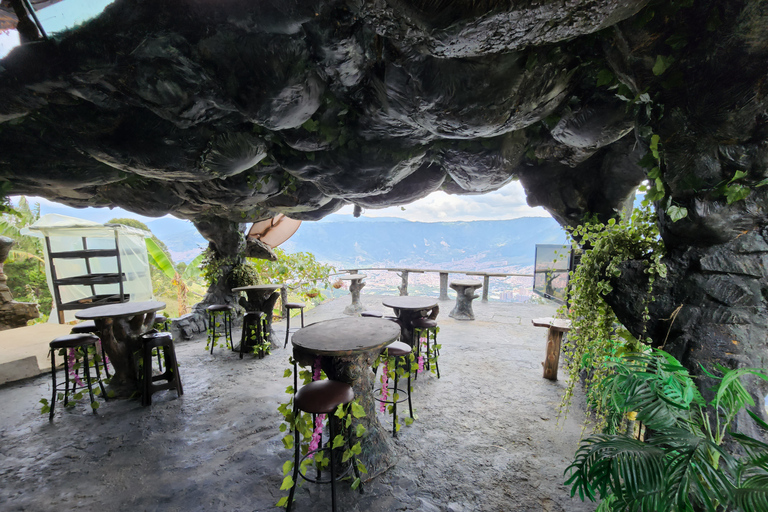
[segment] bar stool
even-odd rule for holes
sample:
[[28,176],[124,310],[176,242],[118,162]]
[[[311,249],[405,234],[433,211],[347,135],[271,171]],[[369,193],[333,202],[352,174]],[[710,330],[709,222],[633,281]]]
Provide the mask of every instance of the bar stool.
[[[147,406],[152,404],[151,396],[154,392],[167,389],[175,389],[179,397],[184,394],[178,368],[172,334],[167,332],[144,333],[141,337],[142,347],[142,405]],[[165,371],[159,375],[153,375],[152,364],[152,350],[162,348],[163,356],[165,363]],[[160,384],[154,384],[158,381],[166,381]]]
[[[390,390],[392,394],[391,400],[386,397],[380,398],[383,393],[382,388],[378,388],[374,390],[374,399],[381,403],[391,405],[393,414],[393,438],[397,436],[397,404],[408,400],[409,410],[411,419],[414,418],[411,395],[411,374],[410,363],[412,352],[411,347],[406,343],[395,341],[388,345],[381,353],[387,357],[387,370],[390,364],[395,363],[394,380],[394,387]],[[398,387],[399,376],[398,367],[405,366],[408,371],[408,386],[407,391]],[[394,396],[405,393],[405,397],[401,398]]]
[[[335,482],[345,477],[348,472],[349,468],[342,474],[337,476],[332,445],[336,435],[333,414],[339,405],[346,405],[352,402],[356,396],[350,384],[329,380],[319,380],[308,383],[296,393],[294,401],[294,417],[298,416],[298,411],[314,414],[327,414],[331,441],[327,444],[309,452],[300,459],[300,432],[295,427],[295,448],[293,482],[286,507],[286,512],[290,512],[299,475],[305,480],[313,483],[324,484],[331,483],[332,505],[332,512],[336,512],[336,495]],[[300,471],[301,461],[321,451],[329,451],[330,467],[330,480],[321,481],[320,477],[313,479]],[[351,427],[347,431],[346,440],[350,449],[352,448]],[[354,462],[349,463],[354,470],[356,477],[360,478],[359,470]],[[363,492],[362,482],[359,488],[361,495]]]
[[[421,338],[423,335],[426,339],[426,368],[431,371],[431,365],[432,349],[434,352],[434,360],[437,377],[440,378],[440,374],[438,362],[439,351],[436,340],[438,329],[436,320],[425,318],[416,318],[411,323],[414,334],[413,339],[416,347],[417,357],[420,356],[421,348]],[[430,343],[433,345],[430,350]],[[418,377],[418,371],[416,377]]]
[[305,307],[305,303],[299,302],[288,302],[284,305],[287,311],[286,318],[286,336],[284,346],[285,349],[288,343],[290,331],[290,325],[291,309],[299,309],[301,313],[301,327],[304,328],[304,316],[303,312]]
[[[209,328],[209,333],[210,353],[213,354],[214,345],[218,335],[223,335],[226,341],[228,341],[232,350],[233,347],[232,342],[231,323],[232,325],[231,313],[234,308],[230,305],[224,304],[216,304],[207,307]],[[218,315],[222,315],[224,331],[223,333],[217,333],[217,324],[216,319]]]
[[[75,334],[92,333],[98,335],[98,330],[96,327],[94,320],[88,320],[79,323],[73,326],[70,331],[71,334]],[[103,345],[103,344],[100,340],[98,344],[100,349],[104,372],[107,378],[110,378],[110,374],[108,368],[107,360]]]
[[268,327],[266,320],[266,313],[258,311],[246,312],[243,318],[243,324],[240,345],[239,357],[242,359],[244,354],[245,348],[249,343],[253,346],[257,344],[260,346],[259,353],[259,358],[263,358],[265,354],[263,346],[266,341],[265,337]]
[[[95,415],[98,404],[94,407],[95,400],[90,376],[88,352],[89,347],[96,349],[96,345],[100,340],[98,336],[90,333],[76,333],[55,338],[49,344],[51,356],[52,396],[49,414],[49,421],[53,420],[55,404],[58,393],[58,388],[56,378],[56,366],[55,355],[58,350],[63,349],[73,349],[82,348],[83,356],[83,366],[92,409]],[[64,406],[68,404],[69,387],[70,383],[68,358],[65,354],[64,359],[65,387],[64,396]],[[100,377],[100,372],[97,360],[94,359],[93,363],[96,370],[97,378],[102,394],[106,400],[107,395]],[[76,388],[76,383],[72,383],[72,393]]]

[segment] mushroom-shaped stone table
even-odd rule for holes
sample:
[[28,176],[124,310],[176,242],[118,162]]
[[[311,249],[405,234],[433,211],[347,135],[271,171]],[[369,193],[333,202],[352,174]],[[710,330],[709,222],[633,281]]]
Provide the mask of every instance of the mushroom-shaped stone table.
[[367,276],[363,274],[350,274],[338,277],[341,280],[347,280],[351,281],[349,288],[351,297],[351,304],[344,309],[344,314],[351,315],[356,315],[362,312],[364,308],[360,301],[360,292],[365,285],[362,281]]
[[449,316],[458,320],[474,320],[475,318],[472,306],[472,301],[479,296],[475,294],[476,290],[482,286],[481,282],[466,280],[457,280],[451,282],[449,286],[456,291],[457,295],[456,300],[456,304]]
[[165,308],[167,304],[157,301],[140,301],[98,306],[76,312],[75,317],[82,320],[93,320],[105,351],[115,372],[110,382],[110,391],[114,392],[116,396],[130,396],[139,391],[137,362],[134,354],[141,354],[142,346],[140,336],[153,328],[156,312]]
[[[269,340],[272,345],[277,344],[272,329],[272,314],[274,306],[280,296],[279,290],[283,285],[279,283],[277,284],[263,284],[246,286],[233,288],[231,292],[244,292],[246,296],[240,298],[239,302],[240,306],[244,308],[246,312],[262,312],[266,314],[267,328]],[[239,347],[232,348],[239,351]]]
[[321,367],[330,379],[347,383],[353,387],[356,399],[365,411],[366,417],[353,419],[353,430],[359,422],[366,428],[366,434],[361,444],[362,452],[357,457],[366,466],[368,480],[385,471],[396,463],[396,455],[392,438],[378,420],[376,412],[377,408],[373,395],[374,374],[371,370],[371,366],[382,349],[395,340],[401,332],[398,325],[391,321],[378,318],[356,317],[346,317],[314,323],[297,331],[292,338],[294,358],[302,365],[310,366],[319,358]]
[[414,345],[412,321],[417,318],[431,316],[432,312],[438,307],[438,301],[434,298],[414,296],[398,296],[387,298],[382,300],[382,304],[393,309],[400,324],[401,332],[401,341],[413,347]]

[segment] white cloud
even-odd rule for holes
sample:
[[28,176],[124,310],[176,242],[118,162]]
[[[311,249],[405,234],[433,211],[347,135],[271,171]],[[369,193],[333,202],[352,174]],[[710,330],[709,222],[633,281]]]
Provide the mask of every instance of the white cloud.
[[[156,217],[148,217],[128,211],[118,207],[110,208],[105,207],[99,208],[92,207],[84,208],[73,208],[47,199],[42,197],[30,196],[25,196],[30,205],[39,204],[41,215],[52,213],[99,222],[106,222],[114,218],[129,218],[138,220],[144,223],[148,223],[158,218]],[[18,200],[19,196],[10,196],[11,204],[18,204]],[[171,217],[171,215],[167,215],[164,217]]]
[[[422,199],[403,207],[391,207],[380,209],[364,209],[363,216],[370,217],[396,217],[418,222],[441,222],[487,220],[506,220],[523,217],[550,217],[549,213],[541,207],[532,208],[527,205],[524,191],[519,182],[515,181],[496,191],[481,195],[450,195],[443,192],[435,192]],[[349,205],[342,208],[338,213],[343,214],[353,214],[353,206]]]

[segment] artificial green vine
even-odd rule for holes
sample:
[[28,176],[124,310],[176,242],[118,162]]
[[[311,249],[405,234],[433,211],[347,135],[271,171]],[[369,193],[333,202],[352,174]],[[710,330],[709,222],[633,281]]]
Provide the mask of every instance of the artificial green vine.
[[647,279],[646,300],[642,314],[644,324],[649,320],[648,303],[653,300],[652,292],[655,280],[666,276],[666,268],[661,259],[664,253],[664,247],[650,206],[646,205],[634,210],[630,218],[619,221],[611,218],[607,223],[587,222],[569,232],[570,237],[582,247],[579,265],[570,273],[569,292],[569,307],[566,312],[573,325],[564,352],[566,364],[569,370],[569,378],[561,405],[561,411],[568,411],[575,387],[583,373],[586,379],[585,385],[594,416],[598,424],[605,422],[606,412],[594,395],[594,386],[606,377],[609,363],[626,351],[638,351],[642,343],[650,343],[649,339],[637,340],[619,323],[611,307],[606,302],[604,297],[613,291],[611,281],[621,277],[623,263],[631,260],[642,262]]
[[[282,414],[284,419],[279,428],[281,432],[287,433],[282,440],[286,449],[293,451],[295,447],[294,433],[297,429],[302,437],[301,455],[306,455],[309,451],[309,447],[315,430],[312,414],[302,412],[298,416],[294,416],[293,402],[296,390],[293,384],[285,389],[290,398],[278,407],[278,411]],[[366,414],[364,409],[356,399],[348,405],[341,404],[336,408],[334,415],[345,430],[349,429],[354,418],[364,418]],[[367,432],[365,426],[359,423],[354,430],[357,441],[351,448],[347,446],[343,453],[342,460],[343,464],[351,460],[361,474],[367,474],[367,468],[357,457],[362,451],[360,440]],[[301,462],[300,473],[305,473],[313,463],[320,470],[327,468],[331,461],[322,451],[317,451],[312,459],[306,458]],[[316,362],[315,373],[307,369],[299,370],[293,382],[301,381],[305,385],[312,381],[327,378]],[[295,465],[292,455],[282,466],[284,476],[280,490],[289,491],[294,484],[293,473]],[[348,445],[340,432],[331,442],[333,449]],[[285,507],[288,502],[288,496],[284,496],[277,502],[276,507]],[[351,485],[352,489],[357,489],[361,484],[360,478],[355,478]],[[285,370],[284,377],[292,377],[294,370],[289,368]],[[291,357],[290,362],[294,368],[299,368]],[[330,417],[327,421],[333,421]]]
[[[391,396],[387,387],[389,381],[394,382],[396,373],[400,382],[407,382],[408,372],[414,373],[419,370],[419,366],[415,358],[411,352],[408,366],[398,365],[394,357],[389,357],[384,350],[377,357],[374,363],[373,368],[385,367],[386,371],[382,371],[380,378],[381,386],[378,400],[387,400],[397,402],[400,396],[397,390],[392,390]],[[394,405],[382,402],[380,404],[380,412],[394,413]],[[397,415],[393,415],[393,423],[396,432],[399,432],[402,426]],[[410,426],[418,417],[414,411],[414,418],[406,417],[405,422],[406,426]],[[413,393],[413,387],[411,386],[408,392]],[[434,368],[433,364],[430,368]]]
[[[64,406],[67,408],[73,408],[79,400],[83,399],[88,389],[86,380],[84,375],[81,379],[79,375],[84,363],[84,357],[83,346],[71,349],[61,348],[57,352],[60,357],[69,359],[69,378],[71,386],[67,395],[61,391],[57,391],[57,401],[64,405],[65,397],[67,402]],[[94,347],[86,347],[89,355],[89,367],[95,371],[96,363],[103,365],[104,363],[98,350]],[[50,412],[51,404],[47,398],[41,398],[38,403],[42,404],[40,411],[41,414],[46,414]],[[92,389],[94,397],[101,396],[101,387],[97,385]],[[90,377],[90,383],[93,385],[98,383],[99,375]],[[100,405],[98,401],[94,401],[90,405],[93,410],[98,409]],[[102,383],[108,384],[110,379],[105,378]]]

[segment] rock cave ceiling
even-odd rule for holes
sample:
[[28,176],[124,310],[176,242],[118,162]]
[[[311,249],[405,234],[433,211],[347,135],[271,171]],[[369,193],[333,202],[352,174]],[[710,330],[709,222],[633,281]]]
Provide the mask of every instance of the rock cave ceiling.
[[[300,220],[317,220],[350,202],[365,209],[406,204],[439,189],[452,194],[482,194],[521,179],[531,205],[543,205],[564,225],[577,223],[586,213],[612,216],[646,175],[637,162],[648,149],[649,122],[640,103],[619,99],[614,82],[598,86],[601,73],[620,78],[634,98],[650,92],[663,99],[669,121],[657,127],[664,138],[682,138],[669,158],[708,182],[721,179],[725,167],[751,162],[765,169],[765,82],[767,7],[764,1],[712,1],[584,0],[472,0],[358,0],[168,1],[118,0],[96,19],[53,39],[23,44],[0,62],[0,179],[7,182],[6,192],[41,196],[72,206],[119,206],[151,217],[171,213],[207,226],[257,221],[281,213]],[[657,55],[673,55],[677,65],[669,73],[654,74]]]

